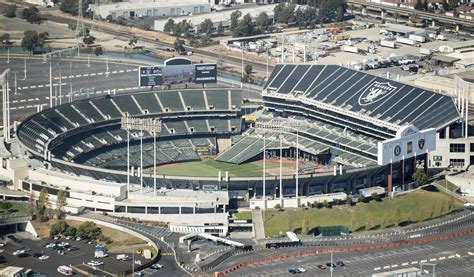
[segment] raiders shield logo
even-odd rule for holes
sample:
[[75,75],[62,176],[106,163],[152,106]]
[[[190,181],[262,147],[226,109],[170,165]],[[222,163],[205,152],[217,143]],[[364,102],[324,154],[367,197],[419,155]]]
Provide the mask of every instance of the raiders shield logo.
[[394,149],[394,152],[395,156],[399,156],[401,153],[401,148],[398,144]]
[[418,145],[420,150],[424,148],[425,142],[425,140],[423,139],[419,139],[418,141]]
[[397,87],[393,86],[388,82],[376,82],[378,81],[374,82],[365,89],[361,94],[358,101],[361,106],[369,105],[377,102],[385,98],[397,89]]

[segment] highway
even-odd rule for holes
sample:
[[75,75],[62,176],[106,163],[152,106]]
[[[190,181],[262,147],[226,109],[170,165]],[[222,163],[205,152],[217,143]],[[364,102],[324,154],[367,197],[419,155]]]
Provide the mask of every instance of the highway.
[[351,5],[359,6],[363,6],[376,11],[385,11],[391,13],[397,13],[400,15],[405,15],[409,16],[415,13],[422,19],[433,20],[438,22],[451,24],[455,26],[456,25],[461,25],[467,27],[474,27],[474,21],[472,20],[454,17],[417,10],[415,10],[404,8],[386,5],[376,3],[368,2],[353,0],[348,0],[347,3]]

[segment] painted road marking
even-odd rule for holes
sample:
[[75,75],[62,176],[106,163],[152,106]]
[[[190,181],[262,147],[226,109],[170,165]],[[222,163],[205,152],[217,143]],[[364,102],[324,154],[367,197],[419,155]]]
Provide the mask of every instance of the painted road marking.
[[402,266],[406,266],[410,263],[406,262],[401,264]]
[[421,260],[420,263],[426,263],[428,261],[426,260]]
[[391,267],[389,266],[384,266],[383,269],[389,269]]
[[444,255],[443,257],[439,257],[439,260],[445,260],[446,258]]
[[395,268],[398,267],[398,264],[393,264],[395,265],[391,265],[391,268]]
[[374,271],[377,271],[381,269],[380,267],[376,267],[375,269],[374,267]]
[[434,258],[429,259],[430,262],[436,261],[438,259]]

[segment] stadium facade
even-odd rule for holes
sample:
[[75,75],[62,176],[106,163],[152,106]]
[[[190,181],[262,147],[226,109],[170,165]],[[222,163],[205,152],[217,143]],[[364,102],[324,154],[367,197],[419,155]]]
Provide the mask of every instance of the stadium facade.
[[[411,176],[418,167],[428,170],[428,153],[436,148],[436,132],[458,122],[462,118],[452,97],[334,65],[281,64],[275,67],[262,92],[264,107],[255,122],[246,128],[242,121],[240,89],[225,88],[146,91],[101,97],[76,101],[51,108],[32,115],[15,127],[16,137],[1,144],[2,162],[0,174],[9,178],[14,189],[30,192],[37,198],[42,188],[48,189],[53,204],[59,190],[66,191],[69,211],[92,210],[116,215],[171,222],[182,231],[197,230],[222,234],[227,232],[227,215],[229,204],[239,200],[246,205],[265,207],[279,199],[284,206],[296,206],[324,198],[335,199],[346,193],[356,193],[360,189],[373,186],[384,186],[389,193],[411,181]],[[197,160],[206,155],[213,156],[219,161],[237,164],[281,155],[297,162],[298,170],[290,174],[259,177],[232,177],[224,172],[214,177],[174,176],[146,173],[138,168],[150,168],[154,163],[154,134],[147,132],[127,132],[121,128],[121,119],[127,117],[161,119],[161,132],[156,139],[157,164],[169,164]],[[321,171],[305,171],[304,164],[309,161],[320,165]],[[130,167],[127,173],[127,143],[130,139]]]

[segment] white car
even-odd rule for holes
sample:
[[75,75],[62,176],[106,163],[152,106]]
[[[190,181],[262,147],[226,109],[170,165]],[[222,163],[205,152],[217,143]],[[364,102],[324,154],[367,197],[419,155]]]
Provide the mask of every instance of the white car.
[[45,260],[49,259],[49,256],[45,255],[43,255],[37,258],[40,260]]
[[7,245],[7,242],[0,242],[0,247],[3,247]]
[[13,254],[13,255],[17,256],[21,254],[24,254],[25,252],[25,251],[21,249],[21,250],[14,251]]
[[306,269],[302,267],[298,268],[298,270],[302,273],[306,272]]
[[47,248],[52,248],[56,246],[56,243],[50,243],[45,246]]
[[104,262],[95,260],[93,260],[87,263],[87,264],[91,266],[95,266],[93,267],[104,265]]
[[163,268],[163,265],[162,265],[158,263],[154,264],[150,267],[153,269],[159,269]]

